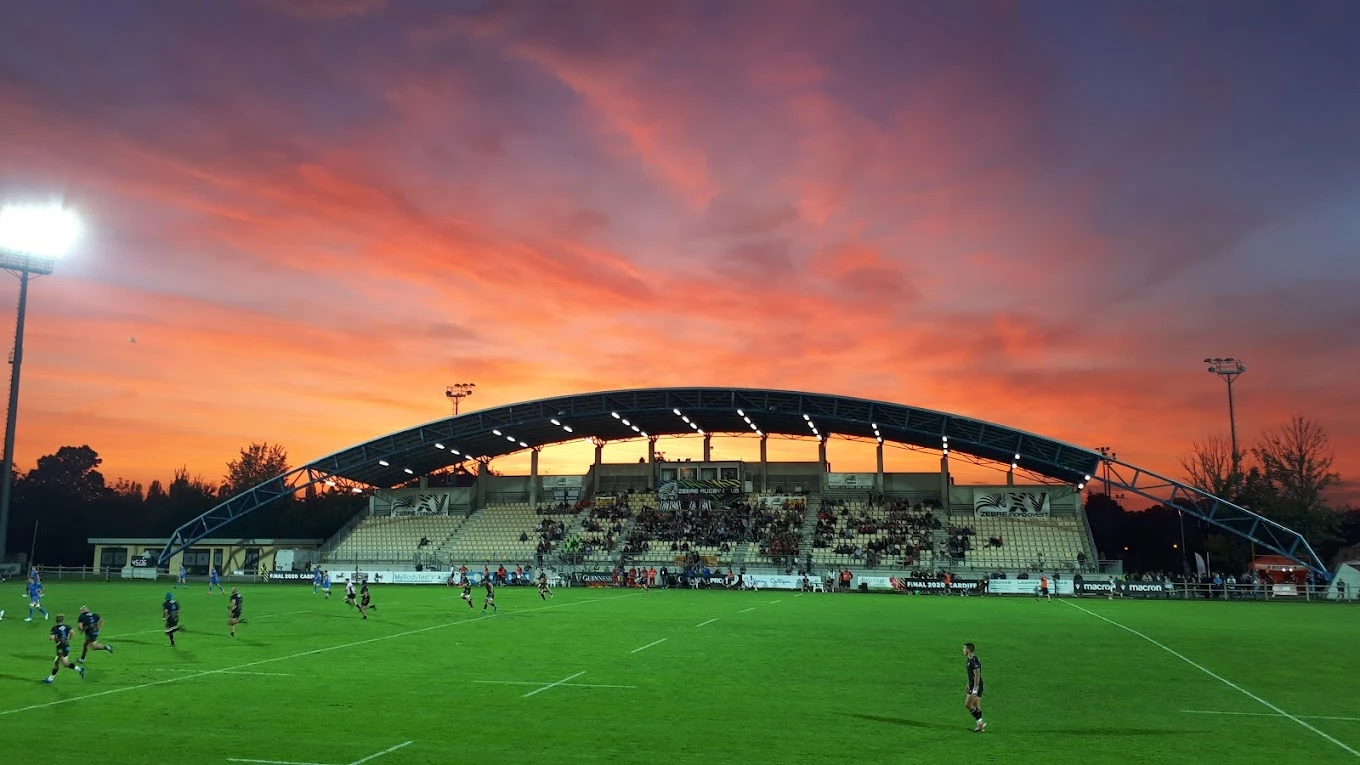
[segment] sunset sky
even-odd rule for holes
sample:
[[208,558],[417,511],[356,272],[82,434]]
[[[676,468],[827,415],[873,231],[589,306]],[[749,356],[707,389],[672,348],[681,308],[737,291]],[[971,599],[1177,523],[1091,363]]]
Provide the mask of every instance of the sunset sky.
[[[0,202],[66,200],[90,227],[77,252],[32,287],[16,456],[21,471],[63,444],[90,444],[105,458],[104,474],[147,482],[183,465],[216,481],[239,446],[256,439],[283,443],[297,464],[377,435],[447,415],[446,384],[476,381],[471,408],[600,389],[677,385],[774,387],[862,396],[965,414],[1093,447],[1107,444],[1132,463],[1172,472],[1191,440],[1228,429],[1225,389],[1200,363],[1205,356],[1240,356],[1250,368],[1236,386],[1243,441],[1301,412],[1329,430],[1343,478],[1360,480],[1360,3],[1296,2],[547,2],[316,0],[57,2],[8,6],[0,30]],[[543,472],[583,472],[589,446],[546,450]],[[831,443],[834,470],[873,470],[872,449]],[[893,451],[888,470],[932,469],[931,459]],[[775,458],[815,459],[815,441],[772,448]],[[750,440],[718,443],[716,457],[755,456]],[[8,333],[18,292],[12,279],[0,293]],[[693,440],[660,446],[674,456],[699,456]],[[642,445],[606,449],[607,458],[636,460]],[[526,470],[528,460],[504,459],[500,470]]]

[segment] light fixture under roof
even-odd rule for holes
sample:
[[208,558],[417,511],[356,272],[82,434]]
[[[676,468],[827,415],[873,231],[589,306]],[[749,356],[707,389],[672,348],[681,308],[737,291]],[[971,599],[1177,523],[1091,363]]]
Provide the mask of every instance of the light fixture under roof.
[[493,429],[493,434],[498,436],[502,436],[503,435],[501,431],[497,429]]
[[402,470],[408,474],[414,474],[414,471],[410,468],[405,468]]
[[742,409],[738,409],[737,412],[738,416],[747,417]]
[[434,446],[439,449],[445,449],[445,446],[441,443],[435,443]]
[[561,422],[554,418],[550,420],[551,424],[555,425],[556,426],[560,426]]
[[380,459],[379,461],[378,461],[380,465],[385,467],[391,465],[388,461]]
[[618,412],[612,410],[611,415],[611,416],[616,419],[621,419],[621,417]]

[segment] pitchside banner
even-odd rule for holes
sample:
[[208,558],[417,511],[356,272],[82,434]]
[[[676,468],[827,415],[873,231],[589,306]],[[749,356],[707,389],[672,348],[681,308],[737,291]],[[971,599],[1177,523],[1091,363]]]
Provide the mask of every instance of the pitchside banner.
[[[332,587],[342,587],[347,579],[352,579],[358,584],[369,582],[377,584],[445,584],[449,576],[448,572],[434,571],[417,572],[413,571],[352,571],[330,570]],[[311,583],[314,575],[310,572],[282,571],[273,571],[268,574],[270,582]],[[469,577],[479,581],[481,575],[478,571],[475,576],[469,571]]]
[[862,474],[852,473],[829,473],[827,476],[828,488],[839,489],[859,489],[867,491],[875,489],[876,475],[867,473]]
[[[866,576],[858,576],[854,578],[856,584],[866,584],[869,589],[888,589],[900,591],[924,591],[945,592],[946,584],[943,580],[935,579],[921,579],[898,577]],[[954,578],[948,587],[948,591],[962,592],[976,590],[980,580]]]
[[[775,575],[747,574],[742,578],[745,586],[760,589],[772,589],[795,590],[801,589],[802,583],[802,577],[789,575]],[[813,580],[809,577],[809,585]]]
[[1023,518],[1034,517],[1049,517],[1051,510],[1050,499],[1048,491],[1020,491],[999,488],[975,487],[973,491],[973,500],[975,515],[979,517],[995,517],[999,516]]
[[[1041,581],[1037,579],[990,579],[987,584],[987,593],[995,595],[1025,595],[1032,596],[1038,593]],[[1049,580],[1050,595],[1074,595],[1074,583],[1070,580]]]
[[542,488],[549,491],[556,489],[580,489],[583,485],[583,480],[582,476],[544,476],[542,479]]
[[[1174,591],[1174,585],[1168,580],[1155,580],[1153,581],[1116,581],[1113,586],[1116,593],[1126,597],[1165,597]],[[1112,588],[1110,581],[1106,579],[1079,580],[1075,584],[1075,590],[1078,595],[1108,595]]]

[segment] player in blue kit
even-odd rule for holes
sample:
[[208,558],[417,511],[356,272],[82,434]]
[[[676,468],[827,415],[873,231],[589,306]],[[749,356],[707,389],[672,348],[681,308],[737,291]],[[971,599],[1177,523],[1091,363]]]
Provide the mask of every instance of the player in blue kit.
[[98,643],[98,637],[103,625],[103,620],[98,614],[90,611],[87,606],[81,606],[77,621],[77,626],[84,635],[85,639],[81,655],[78,662],[83,664],[90,649],[107,651],[113,653],[112,646]]
[[41,612],[45,620],[49,618],[49,614],[41,605],[40,601],[43,594],[43,587],[40,580],[30,578],[27,586],[28,594],[30,601],[28,616],[25,620],[27,622],[32,622],[34,610]]
[[181,629],[179,622],[179,616],[180,606],[174,599],[173,593],[167,592],[165,600],[163,604],[163,617],[165,621],[165,633],[169,638],[171,647],[176,646],[175,637],[176,633]]
[[323,572],[322,589],[326,599],[329,599],[331,595],[331,580],[329,571]]
[[70,641],[73,631],[70,626],[64,623],[64,615],[58,614],[56,618],[56,623],[50,632],[49,638],[56,644],[56,654],[51,675],[42,682],[49,684],[53,683],[61,666],[65,666],[77,672],[83,679],[85,675],[84,668],[72,663],[69,658],[70,646]]
[[188,589],[187,580],[187,568],[182,562],[179,568],[178,577],[176,582],[173,588],[178,589],[181,585],[186,589]]
[[313,570],[313,594],[316,595],[323,582],[323,574],[321,569],[318,568]]
[[209,594],[212,594],[213,587],[217,587],[219,592],[225,593],[225,589],[221,586],[216,566],[210,568],[210,579],[208,589]]

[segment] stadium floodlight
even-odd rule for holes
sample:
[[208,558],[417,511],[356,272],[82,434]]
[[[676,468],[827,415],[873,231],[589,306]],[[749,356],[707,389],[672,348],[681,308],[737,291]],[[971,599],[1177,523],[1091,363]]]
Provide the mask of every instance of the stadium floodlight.
[[446,396],[450,401],[453,407],[454,416],[458,415],[461,400],[473,395],[476,383],[457,383],[446,387]]
[[16,275],[20,281],[14,344],[11,356],[11,375],[0,482],[0,559],[6,550],[13,468],[13,463],[28,287],[32,277],[54,273],[56,261],[69,253],[81,236],[84,226],[75,213],[59,205],[7,205],[0,208],[0,268]]
[[737,412],[738,415],[743,417],[743,418],[747,417],[742,409],[738,409]]
[[682,414],[680,410],[677,408],[673,408],[673,413],[677,415],[677,416]]
[[336,486],[336,482],[334,480],[328,479],[325,481],[325,485],[332,488]]
[[512,443],[516,443],[516,439],[512,436],[507,436],[509,435],[505,436],[506,440]]
[[1021,459],[1021,455],[1017,452],[1014,456],[1014,460],[1019,461],[1017,460]]
[[461,456],[461,452],[457,449],[455,448],[451,448],[450,451],[452,454],[459,455]]
[[574,431],[572,427],[570,426],[564,426],[566,425],[562,426],[565,431],[569,433],[573,433]]
[[561,422],[554,418],[550,420],[551,424],[555,425],[556,426],[561,426]]
[[1233,385],[1237,377],[1246,371],[1246,366],[1241,360],[1230,357],[1213,357],[1204,359],[1208,372],[1217,376],[1225,382],[1227,386],[1232,454],[1232,476],[1234,483],[1239,472],[1241,457],[1238,446],[1235,416],[1235,407],[1233,393]]
[[414,474],[414,471],[410,468],[403,468],[404,472],[408,474]]
[[445,446],[441,443],[436,443],[434,444],[437,449],[445,449]]
[[627,418],[621,418],[621,423],[626,426],[631,426],[631,424]]
[[611,416],[616,419],[621,419],[621,417],[618,412],[614,411],[611,411]]
[[378,461],[380,465],[386,467],[386,466],[390,466],[390,463],[386,460],[380,460]]
[[351,492],[354,494],[358,494],[362,493],[362,489],[359,487],[352,487]]
[[527,442],[519,441],[518,444],[521,448],[528,448]]
[[809,421],[811,420],[810,415],[809,415],[805,413],[803,415],[804,419]]

